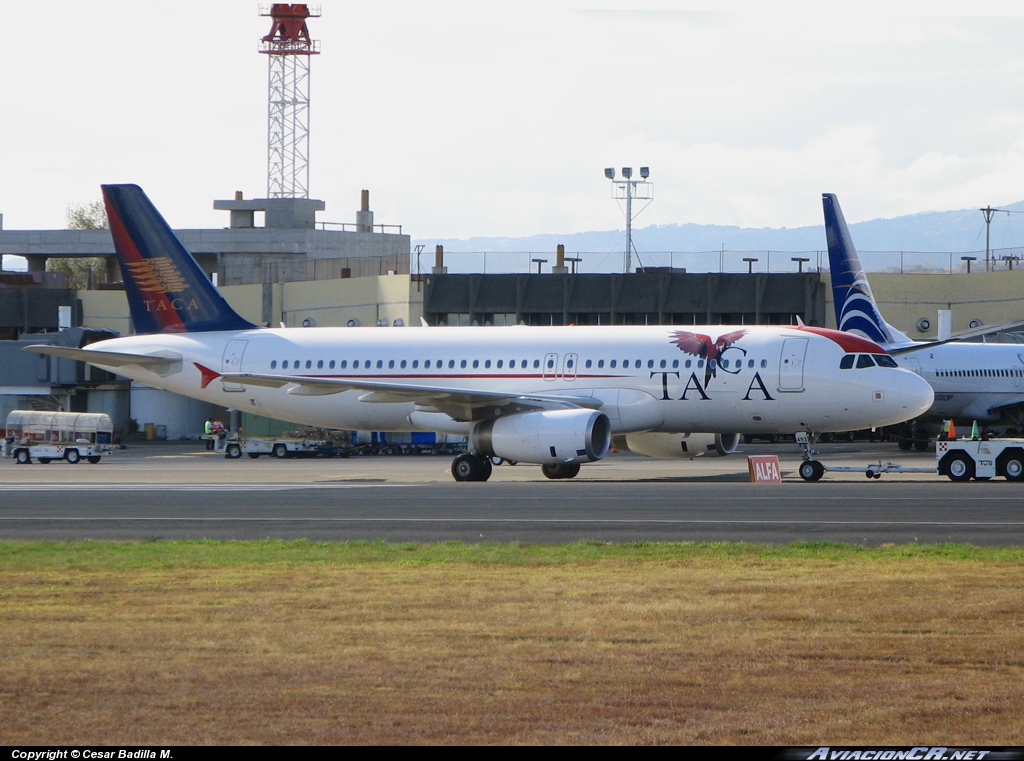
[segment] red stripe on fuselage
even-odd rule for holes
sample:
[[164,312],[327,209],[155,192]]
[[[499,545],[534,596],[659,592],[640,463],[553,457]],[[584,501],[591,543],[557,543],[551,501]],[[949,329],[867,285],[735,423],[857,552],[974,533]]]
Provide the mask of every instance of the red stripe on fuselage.
[[794,326],[793,330],[812,333],[830,339],[839,345],[844,351],[852,353],[862,353],[883,354],[887,353],[881,346],[869,340],[851,333],[825,328],[805,326]]

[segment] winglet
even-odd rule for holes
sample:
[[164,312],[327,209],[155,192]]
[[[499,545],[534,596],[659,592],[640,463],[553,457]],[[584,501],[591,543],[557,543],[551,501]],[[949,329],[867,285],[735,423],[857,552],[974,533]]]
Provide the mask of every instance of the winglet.
[[201,388],[204,389],[213,381],[222,376],[221,374],[197,362],[192,362],[200,372],[202,376],[201,383]]
[[102,185],[102,189],[112,236],[122,274],[135,332],[140,333],[174,333],[252,329],[257,327],[240,317],[226,302],[142,190],[137,185]]

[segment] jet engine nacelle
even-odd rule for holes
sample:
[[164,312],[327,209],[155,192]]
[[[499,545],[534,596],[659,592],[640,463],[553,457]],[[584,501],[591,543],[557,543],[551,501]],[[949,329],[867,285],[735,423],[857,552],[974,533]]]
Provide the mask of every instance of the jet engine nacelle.
[[611,441],[611,425],[608,416],[599,411],[580,409],[567,409],[522,413],[477,423],[470,432],[469,447],[472,452],[488,457],[499,457],[512,461],[542,464],[577,463],[599,460],[607,454]]
[[685,434],[648,432],[649,433],[631,433],[624,435],[626,447],[629,451],[651,457],[667,459],[692,459],[699,456],[725,456],[733,453],[737,448],[741,434],[683,433]]

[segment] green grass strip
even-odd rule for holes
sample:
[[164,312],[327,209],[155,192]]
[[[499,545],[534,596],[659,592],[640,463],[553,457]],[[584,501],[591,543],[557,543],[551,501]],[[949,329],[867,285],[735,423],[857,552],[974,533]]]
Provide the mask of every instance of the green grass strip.
[[380,564],[399,566],[433,565],[451,563],[522,566],[538,566],[609,561],[624,562],[671,562],[721,559],[750,561],[775,559],[814,560],[925,558],[971,561],[1021,563],[1024,559],[1024,547],[979,547],[963,544],[865,546],[828,542],[802,542],[780,545],[738,543],[656,542],[614,543],[583,541],[560,545],[505,543],[468,544],[460,542],[390,544],[383,541],[323,542],[272,540],[255,541],[171,540],[119,541],[0,541],[0,569],[9,570],[54,567],[87,569],[150,568],[191,568],[266,565],[329,564],[333,565]]

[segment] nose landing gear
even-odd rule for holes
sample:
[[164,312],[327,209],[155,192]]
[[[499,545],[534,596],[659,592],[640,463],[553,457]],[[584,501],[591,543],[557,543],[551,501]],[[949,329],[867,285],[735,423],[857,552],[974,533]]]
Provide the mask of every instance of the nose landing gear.
[[795,437],[796,441],[801,450],[803,461],[799,467],[798,472],[802,479],[809,482],[814,482],[820,480],[824,474],[825,468],[821,462],[813,459],[817,453],[813,447],[814,435],[809,432],[796,432]]

